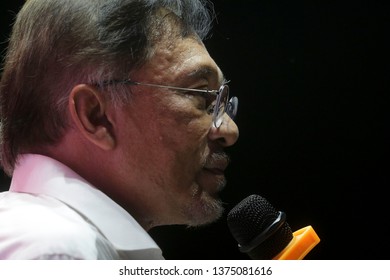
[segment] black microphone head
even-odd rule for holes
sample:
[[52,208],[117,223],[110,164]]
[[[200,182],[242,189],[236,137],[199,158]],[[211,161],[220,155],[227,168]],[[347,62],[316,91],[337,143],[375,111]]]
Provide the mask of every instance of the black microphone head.
[[293,238],[292,230],[288,224],[284,219],[280,220],[281,213],[284,216],[284,213],[276,211],[276,209],[264,198],[258,195],[250,195],[238,204],[228,213],[227,220],[228,226],[233,236],[239,244],[240,248],[248,248],[246,253],[253,259],[272,259],[286,247]]

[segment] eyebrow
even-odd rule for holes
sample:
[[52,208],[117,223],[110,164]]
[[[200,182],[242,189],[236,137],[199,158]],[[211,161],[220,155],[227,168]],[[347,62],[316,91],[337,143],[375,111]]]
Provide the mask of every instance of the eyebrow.
[[185,75],[185,77],[192,79],[208,79],[211,77],[218,77],[218,81],[220,84],[224,84],[228,82],[221,70],[218,67],[218,71],[217,69],[210,66],[202,66],[190,72]]

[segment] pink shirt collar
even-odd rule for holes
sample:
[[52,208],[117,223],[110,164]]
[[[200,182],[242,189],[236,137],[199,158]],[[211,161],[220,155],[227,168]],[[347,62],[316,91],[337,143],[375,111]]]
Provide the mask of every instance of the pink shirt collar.
[[157,255],[161,255],[161,251],[158,246],[148,234],[129,213],[102,192],[94,187],[68,167],[58,161],[45,156],[33,154],[25,154],[20,157],[17,165],[14,171],[10,188],[11,192],[21,192],[35,194],[44,194],[55,198],[63,202],[73,208],[91,221],[118,250],[136,250],[155,249]]

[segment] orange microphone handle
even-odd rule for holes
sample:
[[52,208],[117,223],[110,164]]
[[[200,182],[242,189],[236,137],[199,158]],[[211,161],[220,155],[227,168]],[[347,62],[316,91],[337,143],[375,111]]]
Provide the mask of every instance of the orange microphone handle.
[[293,234],[293,238],[290,242],[278,255],[273,258],[273,260],[302,260],[320,241],[320,239],[314,230],[311,226],[307,226],[303,228],[294,232]]

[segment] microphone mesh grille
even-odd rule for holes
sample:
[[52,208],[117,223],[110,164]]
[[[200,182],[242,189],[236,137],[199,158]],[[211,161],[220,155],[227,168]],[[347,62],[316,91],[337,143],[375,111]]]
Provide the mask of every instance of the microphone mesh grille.
[[[227,220],[228,226],[233,236],[239,244],[243,246],[249,243],[275,221],[279,214],[279,212],[264,198],[258,195],[251,195],[243,200],[228,213]],[[253,252],[257,256],[250,256],[256,259],[271,259],[284,249],[293,237],[291,229],[286,221],[283,226],[272,236],[266,240]]]
[[260,233],[266,229],[278,216],[278,212],[276,210],[267,200],[262,197],[258,195],[251,195],[243,200],[230,211],[227,217],[227,221],[230,229],[233,235],[239,244],[243,245],[248,243]]

